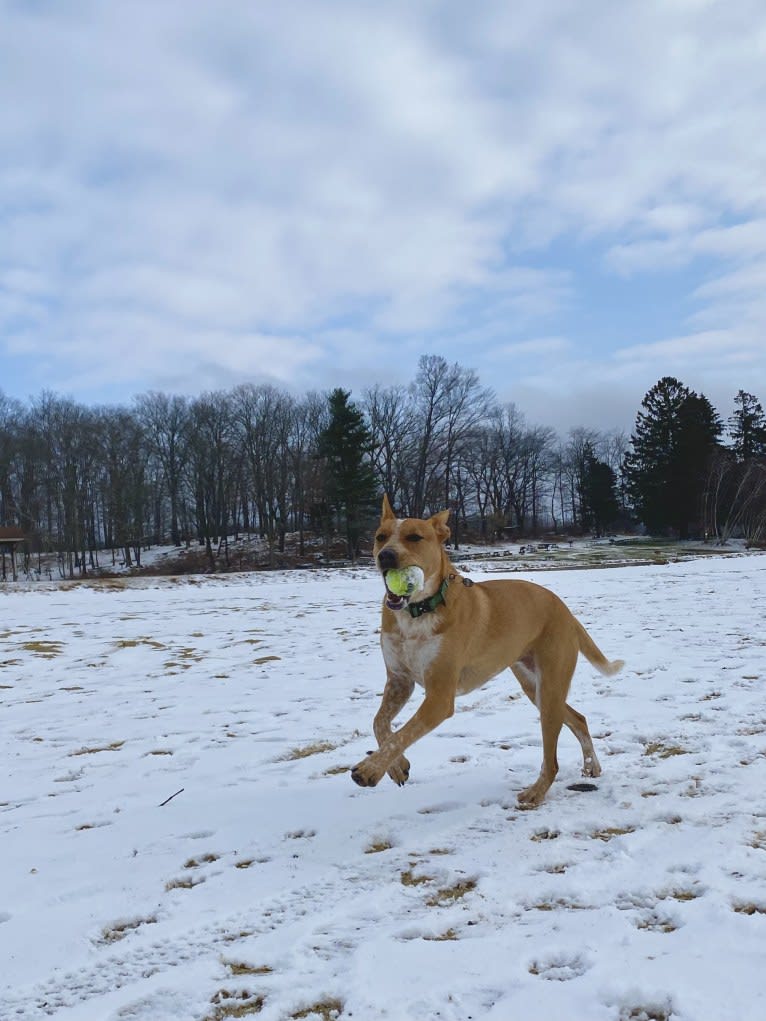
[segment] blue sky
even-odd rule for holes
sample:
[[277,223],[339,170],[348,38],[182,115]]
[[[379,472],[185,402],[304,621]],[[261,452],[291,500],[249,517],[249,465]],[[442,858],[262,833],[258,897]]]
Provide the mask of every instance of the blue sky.
[[0,1],[0,390],[23,399],[45,386],[87,402],[122,401],[150,388],[193,393],[246,381],[274,383],[292,390],[409,382],[422,353],[439,353],[474,369],[503,401],[515,401],[531,421],[555,426],[630,427],[644,392],[667,373],[709,396],[726,417],[740,387],[766,399],[766,8],[760,0],[582,1],[398,2],[287,0],[278,4],[69,0],[66,4]]

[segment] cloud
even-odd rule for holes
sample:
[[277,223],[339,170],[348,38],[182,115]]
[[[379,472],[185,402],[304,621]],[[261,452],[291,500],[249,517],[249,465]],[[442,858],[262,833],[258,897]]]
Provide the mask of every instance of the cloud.
[[558,354],[571,350],[572,342],[566,338],[560,337],[542,337],[508,344],[496,349],[493,353],[496,356],[508,356],[529,355],[533,356],[553,354]]
[[[63,5],[6,4],[0,15],[0,219],[0,333],[7,363],[33,365],[37,381],[95,395],[109,378],[131,389],[248,377],[317,385],[401,378],[391,345],[413,364],[421,351],[437,350],[484,370],[494,386],[499,350],[532,360],[544,356],[571,386],[637,365],[693,367],[700,361],[699,338],[713,331],[726,351],[752,356],[750,338],[766,325],[761,285],[766,243],[766,135],[761,131],[766,13],[757,1],[602,4],[515,4],[492,0],[472,11],[455,1],[364,5],[345,0],[262,5],[230,0],[215,5],[79,2]],[[591,339],[580,252],[595,249],[607,283],[692,267],[691,314],[667,339],[651,323],[615,321],[610,352]]]

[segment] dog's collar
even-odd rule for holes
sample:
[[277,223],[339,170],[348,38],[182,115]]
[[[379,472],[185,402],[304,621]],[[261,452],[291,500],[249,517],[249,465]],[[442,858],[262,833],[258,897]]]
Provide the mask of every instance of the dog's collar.
[[442,604],[446,604],[445,594],[449,585],[450,577],[445,577],[438,591],[432,596],[424,600],[414,603],[408,603],[406,609],[414,620],[425,614],[433,612]]

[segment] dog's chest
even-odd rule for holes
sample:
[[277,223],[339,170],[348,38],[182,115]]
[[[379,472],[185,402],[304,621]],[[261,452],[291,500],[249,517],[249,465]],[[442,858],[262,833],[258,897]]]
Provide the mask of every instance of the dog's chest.
[[410,623],[421,626],[416,627],[408,626],[411,621],[404,621],[405,626],[383,633],[381,643],[385,663],[389,671],[399,674],[405,674],[422,686],[429,668],[438,655],[442,639],[441,635],[434,634],[434,625],[429,621],[418,620]]

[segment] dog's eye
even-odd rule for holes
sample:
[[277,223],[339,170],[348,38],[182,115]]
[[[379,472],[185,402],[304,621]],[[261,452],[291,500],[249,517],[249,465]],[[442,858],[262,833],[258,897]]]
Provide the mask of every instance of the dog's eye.
[[416,543],[422,541],[423,537],[422,535],[416,533],[412,533],[406,537],[406,541]]
[[382,543],[386,541],[388,537],[386,533],[382,533],[377,534],[375,538],[376,542]]

